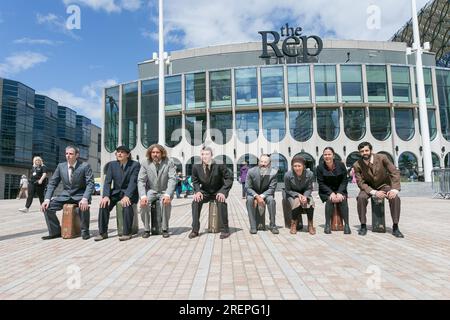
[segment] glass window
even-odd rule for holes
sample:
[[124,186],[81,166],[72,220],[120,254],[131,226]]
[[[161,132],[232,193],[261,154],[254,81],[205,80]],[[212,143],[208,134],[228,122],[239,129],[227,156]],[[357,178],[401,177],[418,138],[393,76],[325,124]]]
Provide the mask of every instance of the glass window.
[[[430,141],[434,140],[437,135],[437,126],[436,121],[435,110],[431,109],[429,109],[427,110],[427,114],[429,129]],[[420,116],[418,117],[419,125],[419,132],[421,135],[421,127]]]
[[361,157],[359,152],[357,151],[351,153],[347,156],[346,163],[347,168],[351,168],[355,162],[359,160]]
[[362,90],[362,73],[360,65],[341,65],[340,67],[341,73],[341,77],[342,97],[343,102],[362,102],[363,100],[362,95],[363,97]]
[[247,143],[251,143],[257,140],[259,132],[259,115],[258,111],[253,111],[251,112],[236,112],[236,124],[238,139],[242,142]]
[[141,96],[141,137],[142,145],[146,148],[153,144],[158,142],[158,138],[159,128],[158,122],[154,119],[158,119],[159,111],[158,113],[159,105],[159,98],[158,94],[159,90],[158,79],[148,80],[142,81]]
[[346,136],[350,139],[354,141],[358,141],[364,137],[366,132],[365,113],[365,108],[344,108],[344,129]]
[[278,142],[284,139],[286,132],[286,126],[285,122],[286,120],[286,116],[284,111],[263,111],[263,133],[265,138],[270,142]]
[[336,91],[336,69],[334,65],[314,65],[314,74],[315,86],[316,102],[337,102]]
[[230,172],[231,172],[232,176],[234,176],[234,172],[233,163],[232,159],[225,155],[219,155],[214,158],[214,161],[219,164],[225,164]]
[[186,89],[186,109],[205,108],[206,106],[206,82],[205,71],[200,73],[188,74],[185,75]]
[[439,107],[440,118],[441,128],[441,132],[444,138],[448,141],[450,141],[450,70],[436,69],[436,75],[438,95]]
[[292,137],[297,141],[304,142],[308,140],[312,137],[313,131],[313,108],[309,109],[305,109],[291,110],[289,111],[290,131]]
[[391,127],[390,108],[370,108],[369,110],[370,128],[371,132],[375,139],[382,141],[386,140],[390,136],[391,132]]
[[231,107],[231,70],[223,70],[221,71],[216,71],[210,72],[210,99],[212,108],[217,107]]
[[165,111],[180,111],[182,108],[182,93],[181,74],[176,76],[165,77]]
[[392,164],[395,164],[394,159],[390,153],[384,151],[381,151],[377,153],[380,154],[381,154],[386,156]]
[[[429,105],[433,105],[433,97],[432,78],[431,69],[429,68],[423,68],[423,75],[425,88],[425,92],[426,104]],[[416,67],[414,67],[415,90],[416,94],[417,102],[418,104],[418,91],[417,80]]]
[[413,138],[415,132],[414,119],[414,111],[412,108],[404,109],[399,108],[395,108],[394,113],[396,129],[397,134],[402,140],[407,141]]
[[283,71],[282,67],[268,67],[264,68],[261,68],[261,79],[262,101],[263,105],[280,104],[284,103],[284,90]]
[[183,167],[181,161],[176,158],[172,157],[169,158],[172,160],[176,167],[176,171],[182,173],[183,171]]
[[444,161],[444,167],[446,168],[450,168],[450,152],[446,154]]
[[305,152],[301,152],[295,155],[296,156],[302,156],[306,161],[306,168],[310,169],[311,171],[315,173],[315,159],[309,154]]
[[402,102],[409,103],[411,102],[410,81],[410,72],[409,67],[397,66],[392,66],[391,69],[392,78],[393,100],[395,102]]
[[212,141],[218,144],[225,144],[231,140],[233,134],[232,125],[232,112],[226,113],[210,113],[210,127],[211,131],[210,132]]
[[310,88],[310,70],[308,65],[303,66],[288,66],[288,86],[289,102],[290,104],[311,103]]
[[340,131],[339,116],[339,108],[319,108],[316,110],[317,120],[317,130],[319,135],[323,140],[327,141],[331,141],[335,140],[338,136]]
[[[436,153],[432,152],[432,158],[433,168],[440,168],[440,159],[438,155]],[[423,164],[423,159],[422,162]]]
[[187,140],[191,145],[196,146],[200,145],[204,142],[205,136],[205,132],[207,127],[206,122],[206,114],[202,114],[198,115],[186,115],[185,121],[186,135]]
[[366,65],[366,71],[368,94],[368,102],[388,102],[387,83],[386,66],[382,65]]
[[413,153],[409,152],[403,152],[399,157],[398,164],[402,180],[403,181],[417,181],[418,177],[418,170],[417,172],[418,165],[417,158]]
[[235,78],[236,100],[236,106],[256,106],[258,102],[257,100],[258,96],[257,81],[257,72],[256,68],[246,68],[242,69],[235,69]]
[[137,136],[137,120],[138,98],[138,83],[134,82],[129,84],[123,85],[122,102],[122,144],[128,146],[131,150],[136,146]]
[[278,182],[283,182],[285,173],[288,171],[288,164],[286,159],[282,154],[276,153],[272,153],[270,156],[272,169],[273,168],[278,169],[278,173],[277,178]]
[[194,156],[189,159],[186,164],[186,177],[188,177],[192,175],[192,169],[194,164],[201,164],[202,162],[201,157],[197,156]]
[[182,138],[182,117],[179,115],[175,116],[166,116],[165,118],[166,144],[168,147],[173,147],[177,145],[181,142]]

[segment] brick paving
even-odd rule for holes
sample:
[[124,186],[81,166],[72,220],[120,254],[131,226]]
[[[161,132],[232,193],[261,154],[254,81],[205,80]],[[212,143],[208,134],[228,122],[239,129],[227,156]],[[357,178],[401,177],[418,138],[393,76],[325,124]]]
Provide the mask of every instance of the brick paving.
[[[277,224],[280,228],[280,235],[274,235],[269,231],[251,235],[244,200],[240,198],[240,185],[235,185],[229,199],[229,222],[232,233],[229,239],[219,240],[219,234],[202,233],[198,238],[188,239],[191,223],[190,199],[175,199],[170,223],[171,238],[165,239],[156,235],[144,240],[140,235],[127,242],[119,242],[116,233],[115,211],[111,214],[109,239],[99,242],[81,239],[44,241],[40,239],[47,231],[43,216],[38,211],[38,202],[36,198],[29,214],[16,211],[24,205],[24,200],[0,200],[0,299],[202,299],[450,299],[450,201],[421,197],[402,197],[402,211],[400,227],[406,238],[398,239],[390,235],[391,220],[388,208],[386,219],[389,233],[377,234],[369,231],[366,237],[357,236],[359,224],[354,196],[349,201],[352,235],[334,232],[330,235],[323,234],[324,216],[324,205],[318,200],[315,214],[316,236],[311,236],[304,231],[292,236],[282,225],[281,193],[277,193]],[[91,209],[91,234],[96,236],[99,197],[95,197]],[[207,204],[201,215],[201,229],[207,228]],[[140,234],[144,231],[140,220]]]

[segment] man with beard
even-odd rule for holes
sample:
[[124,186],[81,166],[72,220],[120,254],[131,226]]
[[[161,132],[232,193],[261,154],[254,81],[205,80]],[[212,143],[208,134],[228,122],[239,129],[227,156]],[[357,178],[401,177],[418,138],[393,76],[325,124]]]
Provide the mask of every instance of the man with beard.
[[354,168],[357,182],[360,192],[357,198],[357,205],[358,213],[361,224],[361,228],[358,234],[363,236],[367,234],[366,219],[367,206],[369,197],[375,197],[379,199],[387,198],[389,202],[390,210],[393,222],[392,234],[398,238],[403,238],[403,234],[399,230],[398,226],[400,215],[401,202],[398,194],[400,190],[400,173],[385,155],[372,153],[372,145],[368,142],[361,142],[358,147],[359,152],[362,158],[354,163]]

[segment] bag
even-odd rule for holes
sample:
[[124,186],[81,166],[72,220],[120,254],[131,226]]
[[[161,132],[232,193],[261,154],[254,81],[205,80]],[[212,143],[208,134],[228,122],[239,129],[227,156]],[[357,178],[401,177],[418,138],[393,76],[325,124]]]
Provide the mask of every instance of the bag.
[[[123,236],[123,224],[124,222],[123,207],[120,201],[118,201],[116,205],[116,213],[117,231],[119,236]],[[132,235],[133,235],[137,234],[139,230],[139,226],[137,209],[137,205],[135,203],[133,206],[132,204],[134,214],[133,217],[132,231]]]
[[150,213],[151,217],[151,234],[154,235],[161,235],[162,233],[162,215],[159,209],[157,209],[161,206],[157,206],[156,201],[151,204],[150,211],[152,212]]
[[373,196],[371,197],[372,215],[372,231],[374,232],[381,233],[385,233],[386,231],[385,220],[385,212],[384,199],[379,199]]
[[253,205],[255,209],[256,217],[256,222],[257,230],[265,231],[266,230],[265,219],[265,215],[266,207],[265,202],[263,206],[259,205],[258,204],[256,199],[255,198]]
[[340,210],[340,206],[339,206],[335,204],[332,216],[331,229],[333,231],[343,231],[344,228],[343,223],[343,222]]
[[208,223],[208,227],[207,232],[212,233],[218,233],[220,230],[218,207],[217,202],[214,200],[209,202],[209,208]]
[[78,237],[81,235],[80,216],[79,210],[77,204],[65,204],[63,207],[62,225],[61,230],[61,235],[63,239],[70,239]]

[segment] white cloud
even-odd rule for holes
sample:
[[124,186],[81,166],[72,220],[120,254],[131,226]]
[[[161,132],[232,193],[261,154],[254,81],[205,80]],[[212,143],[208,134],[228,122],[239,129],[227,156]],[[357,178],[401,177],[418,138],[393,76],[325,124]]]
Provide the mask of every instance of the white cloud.
[[63,0],[65,5],[76,4],[84,5],[98,11],[102,10],[108,13],[118,13],[124,10],[131,11],[135,11],[141,8],[142,0],[118,0],[120,1],[114,0]]
[[53,31],[55,31],[59,33],[62,33],[71,37],[76,40],[80,40],[81,38],[75,34],[72,30],[69,30],[66,26],[66,20],[62,17],[56,15],[52,13],[46,14],[48,15],[43,15],[39,13],[37,13],[36,18],[37,23],[41,25],[46,25]]
[[91,119],[94,124],[101,125],[102,119],[102,107],[103,103],[102,98],[103,97],[102,92],[103,88],[115,85],[118,82],[112,78],[107,80],[99,80],[91,83],[85,86],[81,89],[81,94],[75,94],[64,89],[55,87],[48,90],[43,91],[42,94],[48,96],[54,100],[58,101],[59,105],[63,105],[74,109],[78,114],[83,115]]
[[[278,2],[271,0],[251,0],[247,1],[237,0],[218,1],[204,0],[172,0],[165,2],[164,14],[165,18],[165,31],[172,35],[166,41],[187,47],[200,47],[217,44],[232,43],[246,41],[260,41],[260,36],[257,32],[263,30],[278,30],[287,22],[292,26],[302,26],[305,34],[316,34],[325,38],[368,40],[389,40],[393,34],[411,18],[410,0],[400,0],[396,1],[386,0],[337,0],[332,2],[328,0],[286,0]],[[371,15],[366,11],[372,4],[380,8],[380,29],[369,29],[366,24]],[[154,38],[157,31],[157,5],[151,5],[153,30],[142,33],[143,36]],[[417,0],[417,7],[421,8],[429,0]]]
[[11,76],[27,70],[39,64],[46,62],[48,59],[46,56],[39,53],[33,52],[20,52],[7,57],[3,63],[0,63],[0,76],[5,77],[9,77]]
[[18,39],[14,40],[14,43],[17,44],[36,45],[48,45],[52,46],[62,43],[47,39],[36,39],[24,38],[20,38],[22,39]]

